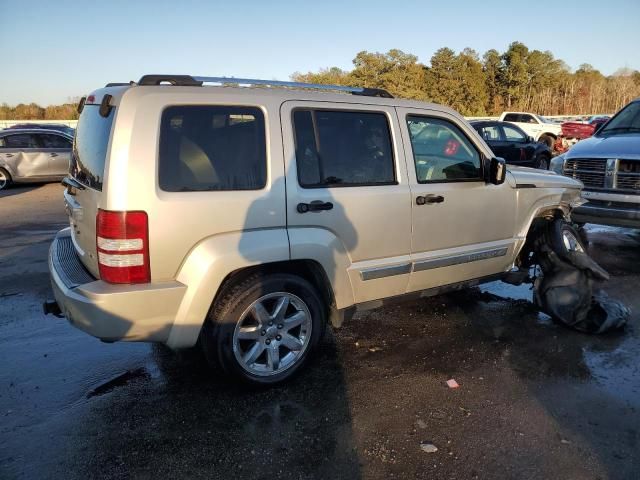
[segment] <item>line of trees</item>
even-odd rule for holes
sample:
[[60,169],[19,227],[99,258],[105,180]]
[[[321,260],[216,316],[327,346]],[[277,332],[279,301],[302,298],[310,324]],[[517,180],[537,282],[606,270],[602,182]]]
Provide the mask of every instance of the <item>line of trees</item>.
[[[476,51],[467,48],[458,53],[448,48],[441,48],[434,53],[428,66],[418,62],[417,56],[395,49],[383,53],[359,52],[353,60],[354,68],[349,71],[334,67],[306,73],[297,72],[290,76],[295,81],[386,89],[396,97],[429,101],[450,106],[464,115],[471,116],[497,115],[506,110],[522,110],[547,115],[614,113],[632,99],[640,96],[640,71],[623,68],[608,77],[588,64],[582,64],[574,73],[561,59],[556,59],[550,51],[530,50],[524,43],[512,42],[503,54],[492,48],[480,57]],[[73,120],[78,118],[75,98],[64,104],[42,107],[34,103],[10,106],[5,103],[0,106],[0,120]]]
[[530,50],[524,43],[512,42],[503,54],[492,48],[481,57],[476,51],[468,48],[457,53],[447,47],[437,50],[431,58],[429,66],[419,63],[416,56],[396,49],[383,53],[359,52],[353,60],[354,68],[349,71],[334,67],[306,73],[297,72],[290,76],[295,81],[386,89],[396,97],[429,101],[450,106],[467,116],[497,115],[506,110],[529,111],[545,115],[613,113],[634,98],[640,96],[640,72],[624,68],[607,77],[588,64],[582,64],[574,73],[561,59],[556,59],[550,51]]
[[78,119],[77,107],[77,103],[67,103],[60,105],[53,105],[46,107],[42,107],[36,103],[22,104],[12,107],[5,103],[0,106],[0,120],[74,120]]

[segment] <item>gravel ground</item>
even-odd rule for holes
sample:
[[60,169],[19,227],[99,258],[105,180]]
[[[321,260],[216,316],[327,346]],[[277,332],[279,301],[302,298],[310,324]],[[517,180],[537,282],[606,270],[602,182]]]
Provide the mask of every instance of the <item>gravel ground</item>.
[[[391,478],[640,479],[640,316],[640,232],[588,225],[589,251],[613,276],[602,288],[632,308],[632,318],[625,331],[598,337],[579,334],[556,325],[532,306],[530,289],[495,284],[360,314],[340,330],[328,334],[310,368],[288,385],[268,390],[252,390],[235,386],[206,368],[197,350],[174,353],[161,346],[128,343],[104,344],[71,327],[66,321],[43,316],[40,302],[51,297],[46,258],[52,235],[66,224],[59,184],[8,189],[0,195],[0,478],[288,478]],[[129,372],[107,389],[99,386],[125,372]],[[451,390],[444,382],[453,378],[461,386]]]

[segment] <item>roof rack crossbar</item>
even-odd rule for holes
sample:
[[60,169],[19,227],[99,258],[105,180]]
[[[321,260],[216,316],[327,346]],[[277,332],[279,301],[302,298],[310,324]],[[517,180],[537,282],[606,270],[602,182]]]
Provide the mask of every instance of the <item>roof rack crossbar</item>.
[[394,97],[385,90],[374,88],[354,87],[338,85],[315,84],[298,82],[228,77],[214,77],[198,76],[176,75],[144,75],[137,84],[141,85],[159,85],[164,82],[180,86],[198,86],[206,83],[244,85],[259,85],[279,87],[313,89],[333,91],[341,91],[351,93],[355,95],[374,96],[388,98]]

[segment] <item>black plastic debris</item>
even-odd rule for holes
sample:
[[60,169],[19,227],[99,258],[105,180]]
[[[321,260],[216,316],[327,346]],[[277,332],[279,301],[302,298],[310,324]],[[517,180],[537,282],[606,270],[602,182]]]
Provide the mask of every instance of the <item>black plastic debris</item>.
[[[620,302],[610,298],[603,292],[593,293],[597,282],[610,279],[608,273],[584,252],[564,249],[554,240],[544,242],[536,242],[535,253],[543,275],[536,279],[534,285],[534,302],[543,312],[551,316],[555,321],[581,332],[599,334],[622,328],[626,323],[630,315],[630,310]],[[555,225],[542,237],[548,239],[557,232],[559,226]],[[560,228],[566,228],[565,224]]]

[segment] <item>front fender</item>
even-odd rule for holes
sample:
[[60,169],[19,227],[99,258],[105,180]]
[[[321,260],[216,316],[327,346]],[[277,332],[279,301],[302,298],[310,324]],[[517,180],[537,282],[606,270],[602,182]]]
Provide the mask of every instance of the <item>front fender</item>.
[[190,252],[180,268],[176,280],[188,287],[179,307],[166,344],[172,348],[183,348],[195,345],[210,307],[222,283],[228,274],[243,268],[261,264],[289,260],[289,245],[286,229],[278,228],[238,232],[211,237],[202,241]]

